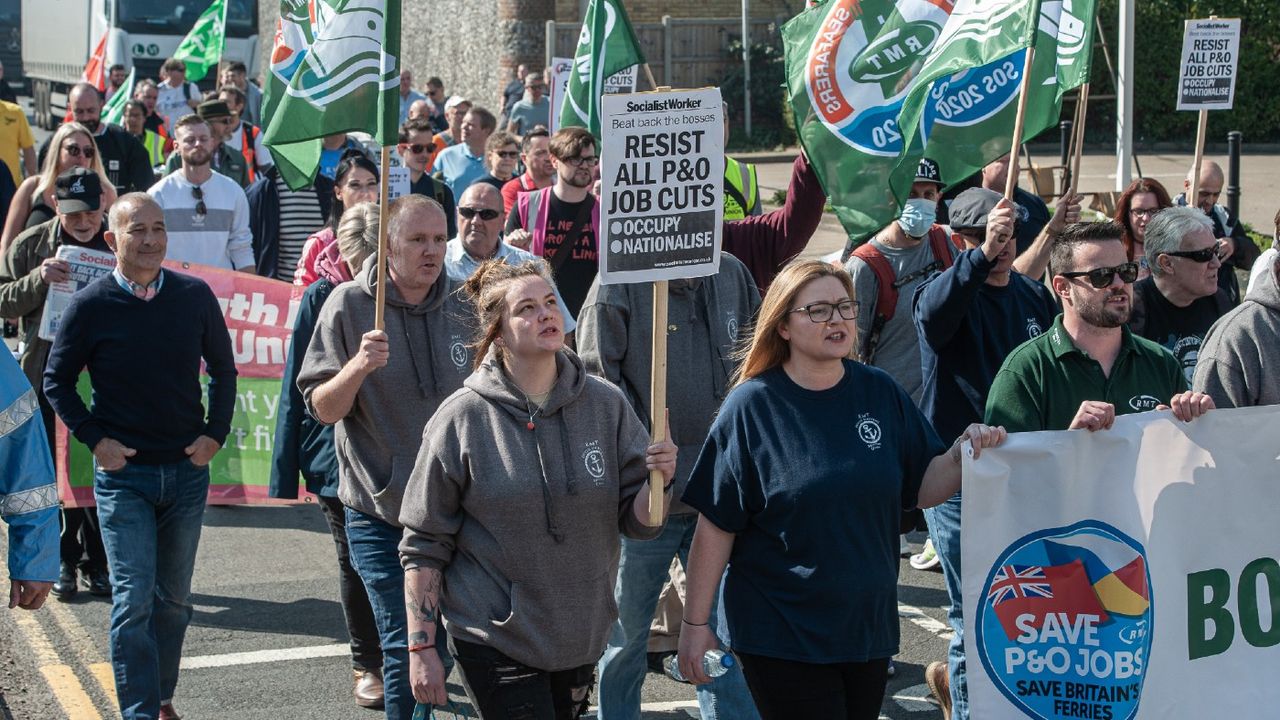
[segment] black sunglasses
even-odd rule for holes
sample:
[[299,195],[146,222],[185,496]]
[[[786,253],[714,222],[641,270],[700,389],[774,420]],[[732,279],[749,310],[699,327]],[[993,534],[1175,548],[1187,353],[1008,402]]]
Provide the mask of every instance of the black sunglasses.
[[500,158],[507,159],[513,159],[518,158],[520,153],[517,151],[494,151]]
[[72,143],[64,146],[64,150],[72,157],[79,157],[83,155],[86,159],[92,160],[96,153],[96,148],[93,146],[82,147],[74,143]]
[[1113,276],[1118,275],[1124,284],[1130,284],[1136,281],[1138,274],[1138,262],[1129,262],[1118,266],[1092,269],[1087,271],[1068,272],[1058,273],[1063,277],[1067,278],[1086,277],[1091,286],[1096,289],[1104,289],[1111,285]]
[[196,201],[195,211],[199,216],[203,216],[207,215],[207,208],[203,199],[203,192],[201,186],[192,186],[192,194]]
[[433,145],[411,144],[406,147],[413,154],[421,154],[433,148],[435,146]]
[[457,210],[460,216],[465,219],[470,220],[478,215],[482,221],[491,221],[498,217],[500,213],[498,210],[489,208],[458,207]]
[[1215,257],[1224,262],[1227,258],[1227,253],[1225,243],[1221,242],[1217,242],[1214,246],[1194,251],[1178,251],[1162,253],[1170,256],[1188,259],[1198,263],[1208,263]]

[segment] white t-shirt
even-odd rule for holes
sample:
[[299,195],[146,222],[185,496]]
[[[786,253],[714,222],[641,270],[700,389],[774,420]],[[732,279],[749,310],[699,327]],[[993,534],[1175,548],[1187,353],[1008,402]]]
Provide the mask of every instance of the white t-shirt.
[[170,137],[173,137],[174,124],[182,117],[195,112],[188,104],[188,100],[193,100],[198,103],[202,96],[198,86],[194,83],[186,83],[187,89],[185,93],[181,86],[172,87],[166,82],[158,84],[158,96],[155,110],[162,116],[166,118],[166,127]]
[[[263,143],[264,132],[259,128],[254,143],[254,156],[258,169],[264,169],[275,164],[269,149]],[[245,126],[243,121],[223,144],[240,154],[243,150],[243,141],[245,130]]]
[[231,270],[245,269],[251,271],[256,268],[249,223],[249,210],[245,193],[235,181],[216,172],[200,186],[207,213],[202,216],[195,212],[197,201],[193,192],[195,185],[187,180],[181,169],[168,175],[151,187],[147,192],[163,208],[168,239],[167,259],[201,264]]

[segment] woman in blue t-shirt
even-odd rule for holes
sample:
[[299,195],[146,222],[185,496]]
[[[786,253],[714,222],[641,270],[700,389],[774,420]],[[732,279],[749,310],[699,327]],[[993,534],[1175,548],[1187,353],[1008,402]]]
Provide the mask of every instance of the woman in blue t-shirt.
[[723,405],[696,464],[683,499],[701,512],[689,557],[687,601],[680,643],[680,671],[695,683],[709,682],[700,660],[718,641],[707,625],[718,584],[728,563],[723,600],[729,633],[762,718],[878,718],[889,658],[898,651],[897,579],[900,510],[939,504],[960,489],[960,444],[970,439],[975,453],[1004,441],[1005,430],[974,423],[948,449],[908,396],[885,372],[852,361],[857,305],[848,275],[818,261],[788,265],[771,285],[733,389]]

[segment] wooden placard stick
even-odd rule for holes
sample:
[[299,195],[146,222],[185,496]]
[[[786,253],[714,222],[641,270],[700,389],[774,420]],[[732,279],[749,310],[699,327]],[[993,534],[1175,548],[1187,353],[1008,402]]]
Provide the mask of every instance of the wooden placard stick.
[[1017,185],[1019,169],[1019,153],[1021,148],[1032,65],[1034,54],[1034,46],[1028,46],[1019,91],[1019,99],[1010,154],[1010,165],[1007,176],[1004,197],[1012,201],[1014,189]]
[[385,315],[388,251],[388,222],[390,151],[390,146],[384,146],[381,150],[380,177],[380,211],[378,232],[377,268],[375,302],[375,330],[383,330],[385,325]]

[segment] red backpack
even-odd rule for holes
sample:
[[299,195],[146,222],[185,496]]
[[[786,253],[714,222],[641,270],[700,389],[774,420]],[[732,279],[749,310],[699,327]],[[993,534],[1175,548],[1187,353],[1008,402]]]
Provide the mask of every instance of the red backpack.
[[864,363],[871,363],[883,328],[895,315],[900,288],[937,270],[945,270],[953,264],[953,252],[955,248],[947,232],[942,226],[935,224],[930,228],[927,238],[934,256],[934,261],[922,268],[901,278],[897,278],[893,269],[886,257],[870,242],[866,242],[856,248],[852,254],[866,263],[873,272],[877,280],[877,293],[874,318],[866,338],[861,342],[860,357]]

